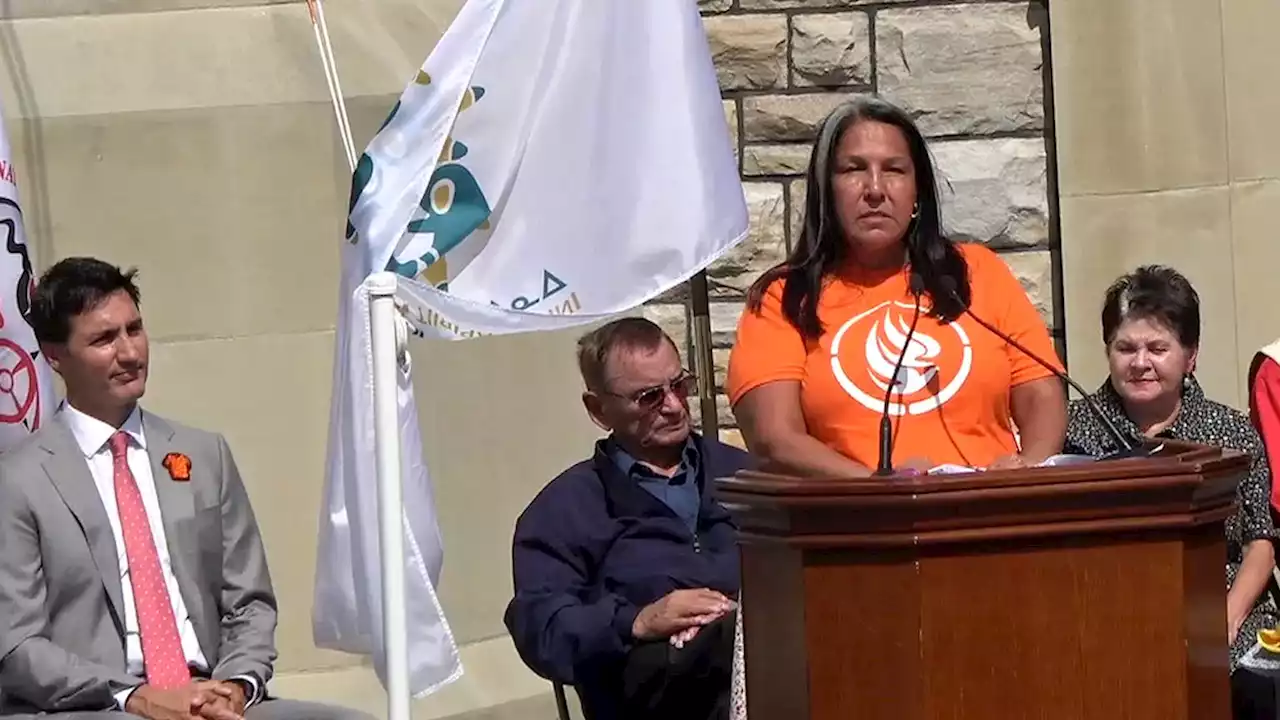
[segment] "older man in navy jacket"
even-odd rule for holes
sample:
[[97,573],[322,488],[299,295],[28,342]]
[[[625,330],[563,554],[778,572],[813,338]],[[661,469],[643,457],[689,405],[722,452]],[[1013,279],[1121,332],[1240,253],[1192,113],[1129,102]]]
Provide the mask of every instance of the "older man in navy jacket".
[[575,686],[589,719],[646,718],[705,720],[727,718],[733,643],[735,601],[739,588],[739,562],[733,520],[714,498],[710,479],[731,475],[751,464],[747,453],[692,432],[687,400],[697,381],[682,368],[676,346],[656,324],[640,318],[623,318],[587,334],[579,342],[579,364],[586,387],[582,398],[590,417],[610,435],[596,444],[594,456],[567,469],[541,491],[517,521],[513,544],[514,595],[504,619],[522,659],[539,675]]

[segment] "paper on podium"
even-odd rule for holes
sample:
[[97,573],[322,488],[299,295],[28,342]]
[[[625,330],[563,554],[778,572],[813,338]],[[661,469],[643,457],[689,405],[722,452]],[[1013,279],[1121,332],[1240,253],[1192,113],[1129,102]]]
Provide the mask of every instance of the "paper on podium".
[[[1092,456],[1072,454],[1059,454],[1051,456],[1033,467],[1053,467],[1088,463],[1096,460]],[[983,471],[986,468],[952,464],[940,464],[929,469],[927,474],[957,474]]]

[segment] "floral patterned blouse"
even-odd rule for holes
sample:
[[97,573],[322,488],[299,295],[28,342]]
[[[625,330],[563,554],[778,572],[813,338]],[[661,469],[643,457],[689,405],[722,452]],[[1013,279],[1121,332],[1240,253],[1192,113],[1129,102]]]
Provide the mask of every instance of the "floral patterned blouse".
[[[1276,532],[1270,512],[1271,474],[1260,438],[1244,413],[1206,398],[1194,376],[1189,376],[1183,390],[1181,410],[1173,423],[1155,437],[1199,443],[1248,453],[1252,458],[1250,470],[1237,489],[1238,511],[1225,522],[1227,551],[1226,578],[1228,589],[1233,583],[1242,563],[1244,547],[1255,540],[1276,538]],[[1280,668],[1280,657],[1261,649],[1257,640],[1257,631],[1275,626],[1280,619],[1270,593],[1264,589],[1239,631],[1230,651],[1230,670],[1241,667],[1273,673]],[[1082,400],[1075,400],[1069,406],[1065,453],[1104,456],[1119,449],[1106,429]],[[1126,416],[1120,397],[1108,379],[1091,397],[1118,429],[1135,440],[1142,439],[1138,426]]]
[[745,720],[747,716],[746,709],[746,692],[744,650],[744,642],[742,628],[742,613],[740,603],[736,618],[734,653],[732,665],[730,720]]

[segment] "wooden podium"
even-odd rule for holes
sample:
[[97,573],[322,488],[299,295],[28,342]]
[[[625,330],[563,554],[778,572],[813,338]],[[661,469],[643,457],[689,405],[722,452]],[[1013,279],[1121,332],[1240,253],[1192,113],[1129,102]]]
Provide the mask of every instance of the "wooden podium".
[[1236,485],[1248,468],[1247,456],[1204,446],[1169,442],[1157,456],[1060,467],[956,475],[835,480],[801,479],[776,474],[746,473],[716,481],[719,493],[740,524],[748,713],[750,720],[1228,720],[1230,713],[1226,628],[1224,520],[1234,512]]

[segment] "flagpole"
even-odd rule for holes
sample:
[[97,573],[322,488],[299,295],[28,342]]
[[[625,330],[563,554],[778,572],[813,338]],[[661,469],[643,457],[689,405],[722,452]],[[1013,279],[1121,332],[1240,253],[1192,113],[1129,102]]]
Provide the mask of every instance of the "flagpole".
[[709,293],[706,273],[704,269],[695,274],[689,281],[689,297],[691,312],[691,330],[694,371],[697,378],[702,430],[704,437],[718,439],[718,410],[717,406],[711,331],[709,319]]
[[369,275],[364,284],[369,294],[371,333],[376,467],[378,484],[378,517],[379,521],[386,687],[388,706],[387,720],[410,720],[410,696],[408,664],[406,592],[400,435],[397,391],[398,379],[398,357],[407,338],[398,337],[397,324],[401,322],[395,306],[396,276],[388,271]]

